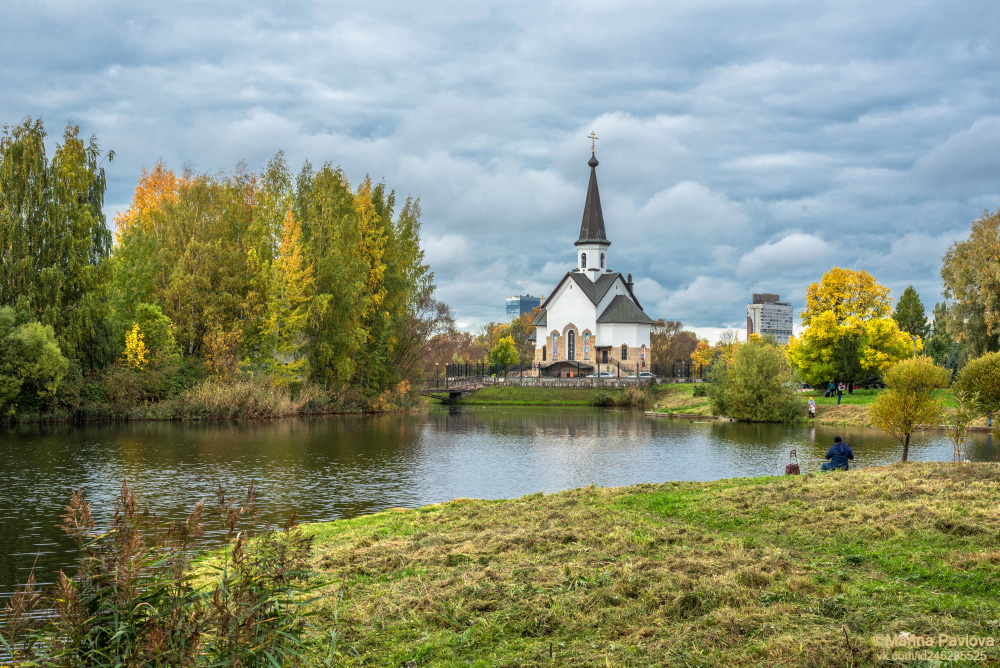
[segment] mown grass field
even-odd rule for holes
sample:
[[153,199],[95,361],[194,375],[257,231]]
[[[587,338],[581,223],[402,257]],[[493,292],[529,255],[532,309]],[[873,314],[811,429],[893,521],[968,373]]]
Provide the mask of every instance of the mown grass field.
[[485,387],[475,392],[458,402],[462,404],[477,405],[592,405],[599,392],[606,391],[600,388],[578,387],[525,387],[494,385]]
[[[332,583],[315,609],[317,664],[329,657],[331,630],[338,637],[333,665],[358,666],[865,666],[937,665],[880,660],[875,634],[974,635],[1000,637],[1000,466],[976,463],[957,473],[950,464],[910,464],[827,474],[649,485],[612,489],[590,488],[504,501],[459,500],[415,510],[396,510],[356,519],[302,527],[315,537],[313,563]],[[987,651],[997,661],[1000,646]],[[990,665],[981,661],[947,665]]]

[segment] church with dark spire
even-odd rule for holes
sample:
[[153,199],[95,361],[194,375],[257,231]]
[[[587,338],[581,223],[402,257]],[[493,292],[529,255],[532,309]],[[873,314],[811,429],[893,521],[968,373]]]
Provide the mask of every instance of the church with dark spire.
[[[536,348],[535,362],[539,365],[541,375],[569,377],[585,376],[598,373],[609,373],[615,376],[648,373],[650,369],[650,329],[654,321],[646,315],[633,291],[632,274],[626,277],[610,268],[609,246],[598,187],[596,149],[592,144],[592,155],[588,163],[590,174],[579,238],[574,243],[578,266],[566,274],[544,302],[532,323]],[[596,140],[593,132],[589,138]]]

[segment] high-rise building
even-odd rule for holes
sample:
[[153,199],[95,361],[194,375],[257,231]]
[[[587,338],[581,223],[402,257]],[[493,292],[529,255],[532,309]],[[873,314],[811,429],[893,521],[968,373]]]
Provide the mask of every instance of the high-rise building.
[[542,298],[528,295],[519,295],[506,298],[506,312],[507,320],[509,321],[524,313],[531,313],[533,310],[541,305]]
[[781,302],[779,294],[759,293],[754,293],[752,303],[747,305],[747,335],[756,334],[761,336],[772,335],[779,344],[787,345],[792,334],[793,320],[792,304],[788,302]]

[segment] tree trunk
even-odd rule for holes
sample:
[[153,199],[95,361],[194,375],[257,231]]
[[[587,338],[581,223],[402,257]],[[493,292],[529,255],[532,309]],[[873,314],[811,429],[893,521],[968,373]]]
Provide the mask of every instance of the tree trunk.
[[907,461],[909,444],[910,440],[910,434],[906,434],[904,441],[904,447],[902,461],[905,462]]

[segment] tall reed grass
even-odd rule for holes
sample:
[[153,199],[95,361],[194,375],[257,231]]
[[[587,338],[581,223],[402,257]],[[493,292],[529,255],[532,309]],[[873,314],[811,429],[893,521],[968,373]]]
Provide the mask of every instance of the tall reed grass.
[[[6,604],[0,643],[14,665],[65,667],[76,666],[240,666],[246,668],[300,665],[304,660],[303,632],[306,627],[305,609],[319,583],[305,567],[312,540],[295,531],[294,515],[279,532],[260,527],[253,483],[240,502],[228,498],[220,486],[214,506],[199,503],[183,522],[165,523],[141,504],[127,484],[123,483],[107,530],[99,532],[89,504],[78,490],[73,496],[63,518],[63,529],[81,546],[79,572],[71,579],[62,572],[53,590],[43,594],[31,578]],[[202,518],[208,513],[221,527],[221,546],[207,540]],[[53,611],[49,616],[36,614],[41,608]]]

